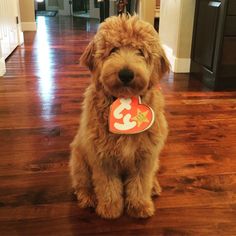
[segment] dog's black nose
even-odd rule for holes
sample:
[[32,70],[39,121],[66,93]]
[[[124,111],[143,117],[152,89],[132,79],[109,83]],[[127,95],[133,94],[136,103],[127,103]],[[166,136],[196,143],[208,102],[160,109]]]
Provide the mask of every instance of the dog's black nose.
[[124,84],[128,84],[129,82],[133,80],[134,76],[134,72],[126,68],[125,68],[121,70],[120,70],[118,74],[119,78]]

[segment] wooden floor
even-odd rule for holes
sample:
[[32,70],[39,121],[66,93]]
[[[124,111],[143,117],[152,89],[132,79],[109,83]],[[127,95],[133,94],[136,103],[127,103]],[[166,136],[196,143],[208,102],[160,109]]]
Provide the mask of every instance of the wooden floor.
[[68,17],[55,18],[49,18],[38,17],[38,33],[25,33],[25,44],[15,50],[7,62],[7,73],[0,81],[0,236],[21,235],[25,236],[34,235],[137,235],[145,236],[150,235],[207,235],[221,236],[236,235],[236,92],[213,92],[203,87],[199,81],[190,80],[187,74],[170,75],[162,81],[162,86],[166,99],[166,113],[170,128],[170,132],[167,144],[161,155],[161,168],[158,176],[163,188],[162,196],[154,200],[157,209],[154,217],[146,220],[139,220],[124,216],[119,219],[111,221],[100,219],[91,209],[81,210],[77,207],[72,191],[68,171],[69,145],[76,131],[81,107],[82,95],[90,80],[88,70],[79,66],[79,57],[96,30],[97,25],[95,21],[88,22],[84,19],[72,19]]

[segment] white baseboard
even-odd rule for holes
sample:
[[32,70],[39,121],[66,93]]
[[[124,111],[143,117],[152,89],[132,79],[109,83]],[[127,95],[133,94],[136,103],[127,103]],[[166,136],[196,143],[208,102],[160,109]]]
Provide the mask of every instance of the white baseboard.
[[2,56],[2,58],[0,58],[0,76],[3,76],[6,72],[5,60]]
[[175,58],[175,73],[189,73],[190,71],[190,67],[191,59],[189,58]]
[[22,31],[36,31],[37,29],[37,27],[36,22],[21,22],[21,25]]
[[178,58],[174,55],[173,54],[173,50],[167,46],[165,45],[163,45],[163,47],[165,51],[167,58],[168,58],[171,65],[171,70],[175,73],[189,73],[190,71],[190,67],[191,59],[189,58]]

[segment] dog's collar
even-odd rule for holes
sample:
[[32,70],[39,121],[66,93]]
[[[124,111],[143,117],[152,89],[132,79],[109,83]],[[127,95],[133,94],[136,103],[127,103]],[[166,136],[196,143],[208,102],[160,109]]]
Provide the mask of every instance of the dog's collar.
[[111,99],[113,103],[117,98],[118,97],[112,96],[112,99]]
[[[111,98],[112,102],[113,102],[118,99],[118,97],[112,96]],[[143,97],[143,96],[137,96],[140,97],[141,101]]]

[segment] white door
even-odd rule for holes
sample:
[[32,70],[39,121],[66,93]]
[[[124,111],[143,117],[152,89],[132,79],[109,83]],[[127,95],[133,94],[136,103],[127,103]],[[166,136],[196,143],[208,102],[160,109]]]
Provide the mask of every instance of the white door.
[[94,3],[95,1],[93,0],[89,0],[89,15],[91,18],[95,18],[99,19],[100,17],[100,11],[99,7],[97,8],[96,9]]
[[0,44],[3,58],[7,58],[13,50],[17,47],[18,43],[18,26],[16,20],[17,15],[18,17],[17,8],[17,1],[19,0],[0,0]]

